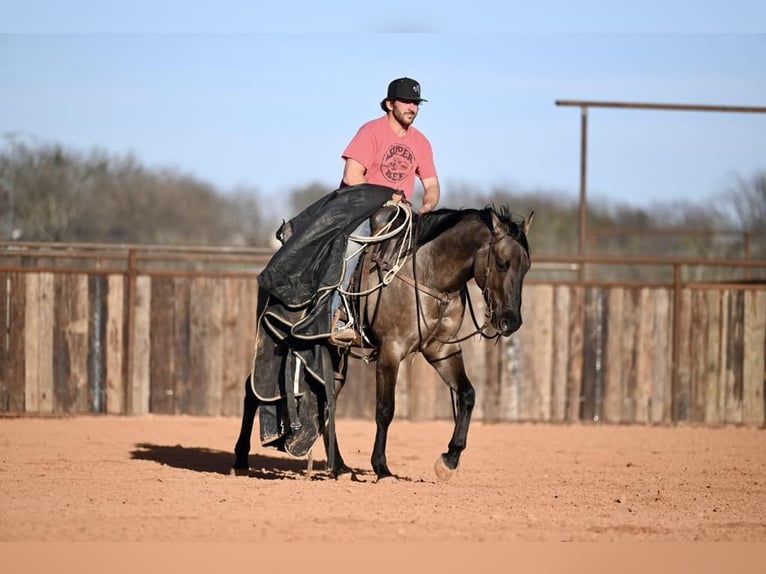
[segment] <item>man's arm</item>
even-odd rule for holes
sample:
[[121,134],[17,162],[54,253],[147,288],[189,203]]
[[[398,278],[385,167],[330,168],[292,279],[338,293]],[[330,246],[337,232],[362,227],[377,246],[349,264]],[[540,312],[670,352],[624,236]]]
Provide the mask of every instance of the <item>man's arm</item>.
[[428,212],[435,208],[438,203],[440,196],[440,188],[437,176],[434,176],[423,179],[422,182],[424,189],[422,206],[419,212],[421,214]]
[[[343,178],[343,182],[348,186],[367,183],[366,175],[366,168],[359,162],[351,158],[346,158],[344,167]],[[397,190],[392,195],[392,200],[397,202],[402,200],[403,196],[402,192]]]
[[366,175],[366,168],[359,162],[351,158],[346,158],[343,173],[343,182],[349,186],[361,184],[367,182]]

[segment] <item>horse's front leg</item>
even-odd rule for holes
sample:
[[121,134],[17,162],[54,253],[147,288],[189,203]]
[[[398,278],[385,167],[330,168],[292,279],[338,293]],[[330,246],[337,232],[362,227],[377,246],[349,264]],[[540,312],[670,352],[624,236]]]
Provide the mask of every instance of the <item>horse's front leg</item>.
[[434,468],[438,478],[443,481],[450,480],[457,470],[462,451],[466,448],[468,431],[475,400],[475,391],[466,374],[461,350],[459,345],[446,345],[424,350],[423,353],[428,362],[433,366],[445,382],[457,395],[457,413],[454,430],[446,452],[437,459]]
[[235,446],[235,461],[232,470],[232,474],[237,475],[249,475],[249,453],[251,445],[250,443],[256,411],[259,403],[258,399],[253,392],[251,385],[251,376],[248,376],[245,382],[245,394],[240,434]]
[[372,467],[378,480],[394,477],[387,465],[386,448],[388,429],[393,419],[395,408],[395,388],[401,356],[389,349],[381,349],[376,368],[376,435],[371,459]]

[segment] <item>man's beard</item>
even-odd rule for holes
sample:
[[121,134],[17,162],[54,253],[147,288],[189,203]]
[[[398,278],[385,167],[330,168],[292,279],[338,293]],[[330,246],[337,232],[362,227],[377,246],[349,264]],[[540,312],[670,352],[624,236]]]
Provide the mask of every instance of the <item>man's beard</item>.
[[404,112],[395,107],[394,107],[392,111],[395,118],[402,126],[407,127],[413,123],[416,115]]

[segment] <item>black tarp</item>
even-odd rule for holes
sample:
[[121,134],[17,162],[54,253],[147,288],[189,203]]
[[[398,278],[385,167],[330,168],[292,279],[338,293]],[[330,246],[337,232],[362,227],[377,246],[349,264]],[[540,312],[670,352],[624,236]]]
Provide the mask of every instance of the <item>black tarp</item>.
[[[338,189],[326,195],[297,215],[284,226],[290,230],[290,235],[258,277],[260,287],[256,346],[251,381],[254,393],[262,400],[259,408],[263,443],[276,443],[292,455],[301,456],[309,450],[326,422],[332,426],[334,377],[330,343],[328,339],[330,326],[330,297],[342,280],[344,254],[348,237],[364,220],[370,218],[396,191],[386,186],[364,184]],[[330,420],[316,420],[324,415]]]

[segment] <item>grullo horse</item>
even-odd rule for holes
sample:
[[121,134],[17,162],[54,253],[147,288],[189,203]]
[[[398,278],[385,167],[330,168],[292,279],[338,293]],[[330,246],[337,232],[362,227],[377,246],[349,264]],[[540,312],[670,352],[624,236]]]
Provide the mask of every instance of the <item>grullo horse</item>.
[[[411,234],[391,239],[369,248],[359,265],[359,291],[364,294],[357,299],[354,313],[376,355],[376,397],[375,414],[376,430],[371,463],[378,480],[393,477],[386,457],[386,443],[395,408],[395,387],[400,363],[410,354],[420,352],[452,391],[455,403],[454,429],[446,451],[437,458],[434,468],[439,480],[449,480],[457,470],[466,442],[476,393],[465,371],[459,334],[467,306],[472,311],[466,285],[473,279],[481,291],[485,305],[485,322],[482,326],[474,319],[478,333],[486,337],[509,336],[522,326],[521,308],[523,280],[531,264],[527,234],[534,213],[525,218],[513,218],[507,207],[482,209],[439,209],[415,218]],[[241,432],[235,448],[235,471],[247,469],[253,419],[258,402],[248,381]],[[325,447],[331,446],[335,454],[330,469],[336,476],[350,471],[337,449],[333,427],[324,429]],[[332,346],[333,365],[336,371],[335,396],[345,383],[346,370],[342,358],[349,350]],[[390,272],[397,255],[402,253],[402,241],[407,241],[404,259],[398,262],[395,275]]]

